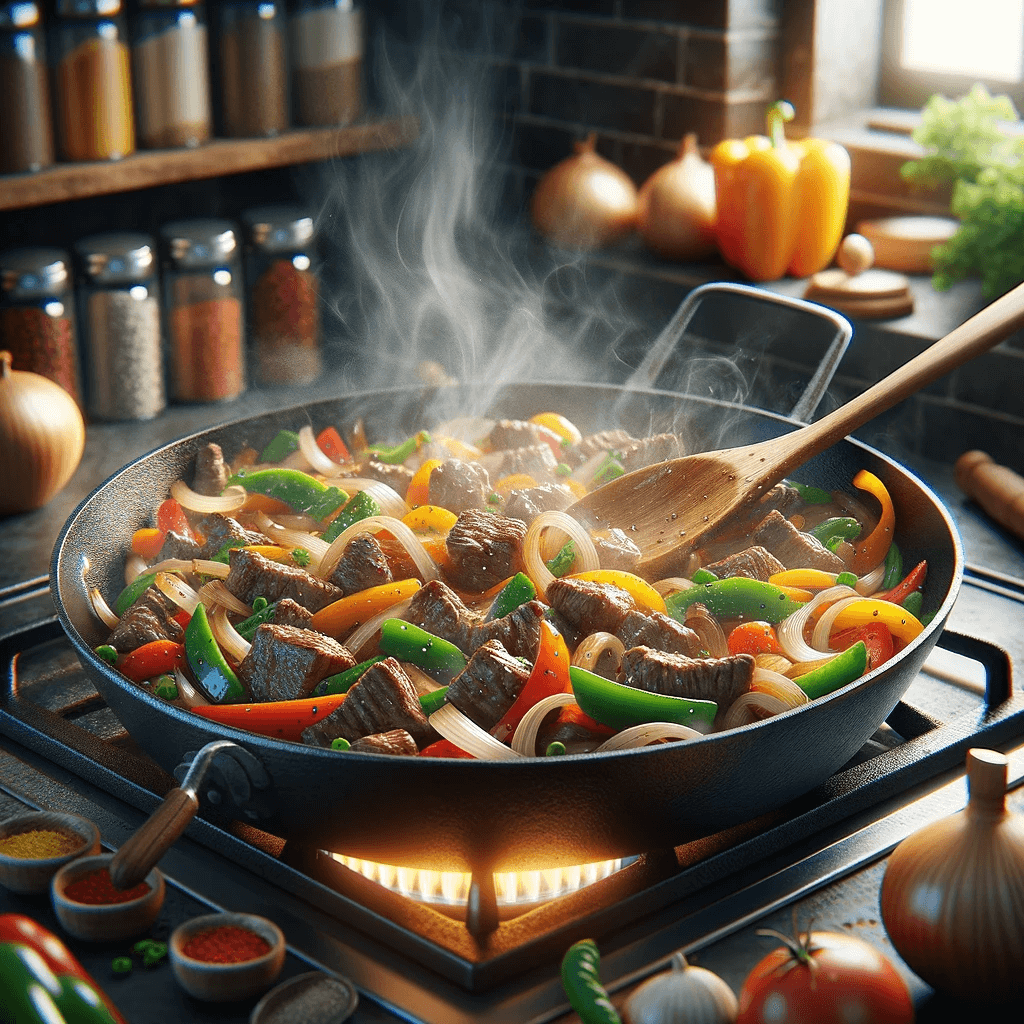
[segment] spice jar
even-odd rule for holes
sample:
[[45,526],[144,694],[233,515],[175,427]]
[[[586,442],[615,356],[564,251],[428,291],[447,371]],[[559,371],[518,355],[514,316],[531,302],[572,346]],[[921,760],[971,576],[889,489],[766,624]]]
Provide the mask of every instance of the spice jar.
[[86,161],[122,158],[135,150],[135,141],[129,53],[120,0],[58,0],[52,59],[56,61],[56,106],[58,151],[63,160]]
[[83,238],[74,245],[79,264],[79,310],[86,370],[88,412],[93,418],[111,420],[147,420],[159,414],[166,404],[155,244],[148,235],[135,233],[110,233]]
[[245,388],[244,338],[240,257],[236,228],[230,221],[214,219],[171,222],[160,230],[166,256],[163,295],[172,397],[182,402],[207,402],[236,398]]
[[40,26],[39,7],[35,2],[0,3],[0,140],[0,173],[18,173],[41,170],[54,162],[54,147],[44,41]]
[[355,120],[361,111],[363,38],[362,10],[353,6],[352,0],[299,0],[294,5],[290,20],[291,57],[296,121],[300,124],[314,126],[347,124]]
[[257,379],[266,384],[304,384],[315,380],[321,373],[320,333],[318,299],[318,271],[314,249],[315,231],[312,215],[298,207],[284,205],[251,209],[243,214],[247,244],[247,280],[249,284],[248,321]]
[[0,253],[0,347],[11,352],[13,364],[19,369],[44,376],[61,386],[81,405],[81,397],[76,324],[71,284],[70,259],[63,250],[50,248],[27,248]]
[[223,134],[230,137],[262,137],[275,135],[287,129],[289,124],[289,98],[286,41],[286,13],[283,3],[243,0],[243,2],[224,2],[217,5],[218,25],[219,84],[221,126]]
[[205,5],[197,0],[139,0],[139,9],[133,25],[132,46],[132,68],[135,87],[136,113],[140,145],[150,148],[197,147],[210,139],[212,130],[208,60],[208,44]]

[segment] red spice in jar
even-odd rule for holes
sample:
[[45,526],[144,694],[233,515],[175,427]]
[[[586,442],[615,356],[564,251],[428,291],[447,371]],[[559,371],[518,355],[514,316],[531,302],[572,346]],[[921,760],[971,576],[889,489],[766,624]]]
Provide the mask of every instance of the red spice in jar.
[[108,868],[100,868],[84,875],[67,885],[63,891],[67,899],[80,903],[91,905],[114,904],[124,903],[142,897],[150,891],[151,887],[148,883],[143,882],[124,890],[118,889],[113,885]]
[[239,963],[259,958],[270,951],[271,946],[263,937],[243,927],[231,925],[224,925],[198,932],[183,943],[181,950],[184,955],[192,959],[214,963]]

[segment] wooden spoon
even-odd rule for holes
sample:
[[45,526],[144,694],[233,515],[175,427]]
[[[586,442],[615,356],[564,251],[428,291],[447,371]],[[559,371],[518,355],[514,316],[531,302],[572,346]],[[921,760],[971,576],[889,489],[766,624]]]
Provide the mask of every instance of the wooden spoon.
[[1024,283],[998,299],[884,379],[824,418],[780,437],[737,448],[697,454],[646,467],[616,479],[585,496],[567,510],[574,518],[593,527],[620,527],[643,551],[638,573],[652,579],[673,564],[704,535],[723,526],[729,516],[760,497],[798,466],[956,367],[996,345],[1024,325]]

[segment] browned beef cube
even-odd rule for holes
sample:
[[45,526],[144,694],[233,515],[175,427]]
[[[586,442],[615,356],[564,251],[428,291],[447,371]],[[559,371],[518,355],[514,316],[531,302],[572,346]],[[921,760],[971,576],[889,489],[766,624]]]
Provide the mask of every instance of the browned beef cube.
[[523,542],[528,528],[522,521],[489,512],[468,510],[460,515],[448,535],[447,548],[450,561],[449,574],[456,586],[468,592],[483,592],[522,570]]
[[351,688],[338,708],[303,731],[302,742],[328,747],[333,739],[342,737],[352,742],[362,737],[402,728],[411,735],[419,748],[426,745],[436,737],[420,704],[415,687],[395,658],[388,658],[369,668]]
[[428,632],[447,640],[464,650],[468,649],[467,642],[472,622],[471,613],[458,595],[449,587],[438,579],[427,583],[414,594],[407,610],[403,616],[404,620],[419,626]]
[[515,657],[525,658],[532,662],[536,657],[540,641],[540,625],[545,616],[546,608],[540,601],[531,601],[525,603],[504,617],[479,624],[470,628],[465,650],[474,650],[490,640],[499,640],[506,650]]
[[839,556],[830,551],[814,537],[799,530],[778,511],[774,510],[767,515],[754,532],[752,539],[754,543],[767,549],[789,569],[810,567],[837,573],[844,571],[846,565]]
[[616,633],[629,613],[636,610],[635,602],[627,592],[616,586],[573,579],[556,579],[547,586],[547,597],[549,604],[583,635],[599,631]]
[[272,620],[273,624],[293,626],[308,630],[312,617],[312,612],[287,597],[278,601],[275,605]]
[[756,579],[765,583],[773,575],[784,570],[785,566],[773,555],[763,547],[754,545],[703,567],[720,578],[741,577]]
[[410,734],[401,728],[360,738],[351,743],[350,749],[355,752],[378,753],[396,756],[416,756],[418,752],[418,747]]
[[428,501],[458,514],[468,509],[480,509],[485,507],[491,490],[489,475],[483,466],[475,462],[467,462],[457,459],[446,459],[430,473],[428,489]]
[[334,639],[317,631],[291,626],[263,623],[255,632],[250,650],[238,667],[238,677],[248,688],[254,701],[263,702],[294,699],[310,696],[315,685],[323,679],[352,667],[356,662],[350,651]]
[[530,668],[508,652],[498,640],[490,640],[476,651],[463,671],[450,683],[445,699],[482,728],[488,730],[498,723],[513,704],[530,676]]
[[344,596],[340,589],[298,567],[275,562],[254,551],[239,549],[230,552],[229,559],[230,571],[225,583],[229,591],[247,604],[251,604],[257,596],[262,596],[272,603],[286,597],[315,612]]
[[170,559],[179,559],[186,560],[203,557],[204,545],[192,537],[181,534],[175,531],[168,531],[165,536],[163,544],[157,558],[158,562]]
[[181,609],[154,586],[150,586],[125,612],[107,642],[121,653],[127,653],[153,640],[168,639],[178,642],[182,641],[184,632],[183,627],[171,617]]
[[197,452],[196,457],[194,480],[192,487],[198,493],[206,495],[220,495],[227,485],[229,474],[220,446],[214,443],[208,443]]
[[403,465],[393,465],[369,459],[361,467],[360,474],[368,478],[377,480],[390,486],[403,498],[415,472]]
[[674,696],[718,702],[719,715],[723,714],[737,697],[748,690],[753,677],[755,662],[752,656],[743,654],[717,659],[692,659],[681,655],[662,652],[646,647],[638,647],[625,651],[618,679],[641,690]]
[[570,465],[579,466],[598,453],[616,452],[620,453],[633,447],[639,441],[623,430],[616,429],[598,432],[583,438],[580,443],[568,452],[566,460]]
[[202,539],[198,542],[169,530],[160,553],[160,559],[169,558],[210,558],[222,550],[229,542],[243,545],[272,543],[263,533],[246,529],[234,518],[217,513],[210,513],[196,520],[196,532]]
[[626,571],[634,571],[640,559],[642,553],[639,547],[620,528],[593,531],[591,536],[598,554],[602,568],[620,569]]
[[620,460],[626,473],[651,465],[671,459],[678,458],[685,454],[685,448],[681,439],[672,433],[663,433],[636,442],[620,452]]
[[491,478],[497,480],[502,477],[517,473],[527,474],[537,479],[542,480],[553,475],[558,465],[558,460],[552,450],[545,442],[534,446],[494,451],[481,457],[480,462],[487,470]]
[[487,438],[486,447],[494,451],[529,447],[542,443],[542,439],[545,435],[543,430],[537,424],[521,420],[499,420],[493,426]]
[[568,488],[556,484],[546,483],[535,487],[512,490],[503,510],[504,515],[522,521],[528,525],[540,514],[545,511],[560,511],[566,509],[575,500]]
[[383,549],[373,534],[358,534],[348,543],[343,554],[330,578],[330,582],[337,587],[346,595],[356,593],[362,590],[392,582],[393,576]]
[[699,638],[694,631],[669,616],[659,612],[646,614],[638,610],[627,614],[616,634],[627,649],[642,646],[695,658],[700,657],[701,647]]

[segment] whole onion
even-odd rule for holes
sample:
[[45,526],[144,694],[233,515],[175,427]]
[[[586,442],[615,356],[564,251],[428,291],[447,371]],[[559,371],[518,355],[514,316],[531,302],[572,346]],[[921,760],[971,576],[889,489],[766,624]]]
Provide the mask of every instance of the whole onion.
[[665,258],[680,261],[699,260],[713,253],[716,247],[715,230],[717,211],[714,170],[701,156],[697,146],[697,135],[690,133],[683,139],[676,157],[651,175],[639,190],[638,230],[649,248]]
[[575,153],[554,166],[539,181],[532,197],[531,214],[534,227],[549,240],[560,246],[577,249],[595,249],[614,243],[634,229],[637,215],[637,189],[631,178],[621,169],[595,152],[596,134],[592,133],[585,141],[574,143]]

